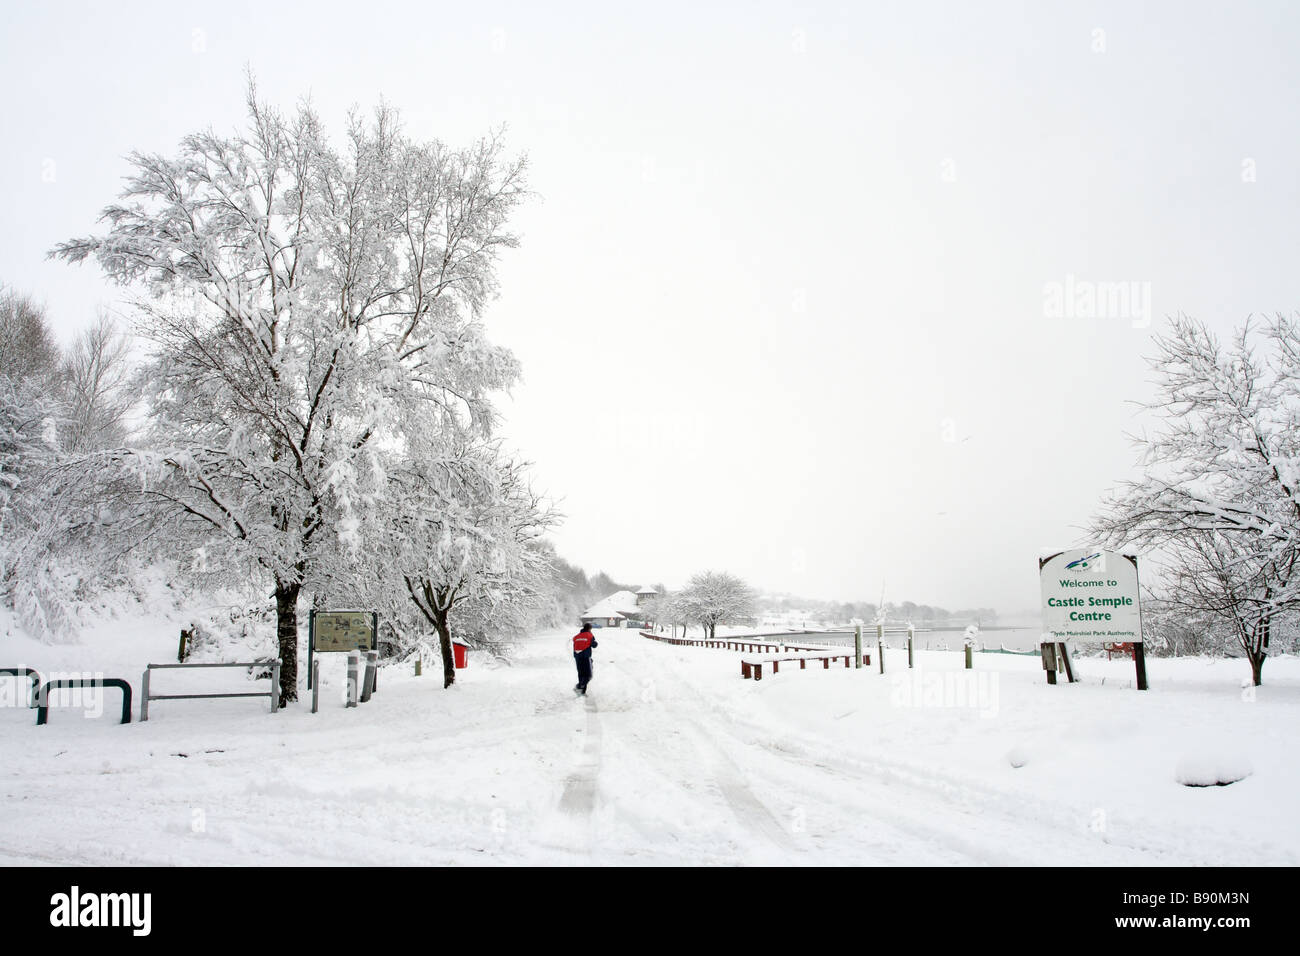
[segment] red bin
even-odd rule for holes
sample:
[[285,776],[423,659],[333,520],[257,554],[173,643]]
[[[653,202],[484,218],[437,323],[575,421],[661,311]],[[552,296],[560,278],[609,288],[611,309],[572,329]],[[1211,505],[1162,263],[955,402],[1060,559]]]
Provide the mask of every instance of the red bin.
[[467,667],[467,660],[468,644],[462,640],[454,639],[452,643],[455,669],[462,669]]

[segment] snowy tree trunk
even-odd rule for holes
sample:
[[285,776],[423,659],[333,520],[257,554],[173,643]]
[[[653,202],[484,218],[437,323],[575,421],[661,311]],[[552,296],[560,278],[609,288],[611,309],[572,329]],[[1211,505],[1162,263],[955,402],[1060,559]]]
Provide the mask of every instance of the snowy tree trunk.
[[1262,668],[1268,651],[1271,621],[1271,615],[1262,615],[1251,629],[1250,633],[1251,637],[1245,648],[1249,660],[1251,665],[1253,682],[1256,687],[1262,685]]
[[298,580],[284,580],[277,575],[275,591],[277,622],[278,653],[281,660],[280,677],[280,707],[285,706],[289,702],[297,700],[297,647],[298,643],[297,604],[301,585]]
[[439,644],[443,667],[444,689],[449,687],[455,682],[455,673],[453,651],[447,610],[434,607],[434,624],[439,637]]

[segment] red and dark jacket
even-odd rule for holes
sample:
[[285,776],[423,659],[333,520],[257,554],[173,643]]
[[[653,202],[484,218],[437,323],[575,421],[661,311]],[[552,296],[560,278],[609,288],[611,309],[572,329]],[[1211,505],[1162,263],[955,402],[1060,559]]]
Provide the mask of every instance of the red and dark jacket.
[[573,637],[572,641],[574,654],[589,653],[591,649],[598,646],[591,632],[585,629]]

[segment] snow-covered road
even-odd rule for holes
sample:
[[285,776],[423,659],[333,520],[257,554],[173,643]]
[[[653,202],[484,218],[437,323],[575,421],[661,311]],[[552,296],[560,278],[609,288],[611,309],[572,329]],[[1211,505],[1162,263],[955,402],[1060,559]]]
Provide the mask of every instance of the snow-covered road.
[[[109,700],[104,719],[84,719],[75,709],[53,710],[49,726],[36,728],[27,709],[1,709],[0,862],[76,864],[596,863],[601,864],[1207,864],[1300,862],[1300,829],[1288,810],[1298,770],[1287,736],[1300,704],[1300,671],[1293,661],[1272,661],[1274,685],[1243,705],[1228,661],[1204,668],[1205,680],[1162,684],[1157,664],[1149,696],[1122,687],[1123,663],[1085,662],[1084,672],[1108,677],[1069,687],[1046,688],[1035,660],[987,655],[978,660],[994,690],[981,712],[941,699],[907,698],[904,653],[891,651],[889,675],[870,670],[784,671],[759,683],[740,680],[736,653],[668,646],[625,632],[602,631],[589,697],[575,697],[566,631],[527,640],[512,666],[487,667],[475,660],[453,689],[443,692],[437,679],[385,670],[376,698],[354,711],[341,707],[342,659],[327,659],[321,714],[310,715],[305,702],[272,717],[261,700],[156,703],[147,724],[115,725]],[[1171,741],[1181,735],[1194,752],[1245,739],[1256,773],[1229,788],[1188,789],[1173,782]],[[933,675],[959,666],[960,655],[935,652],[917,661]],[[1026,764],[1014,770],[1005,757],[1014,748]],[[136,679],[143,660],[117,668]]]

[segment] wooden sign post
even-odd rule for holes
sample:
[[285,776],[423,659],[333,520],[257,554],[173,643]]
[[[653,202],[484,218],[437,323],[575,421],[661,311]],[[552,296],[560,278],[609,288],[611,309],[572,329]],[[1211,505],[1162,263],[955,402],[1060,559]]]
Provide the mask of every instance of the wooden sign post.
[[1062,671],[1066,674],[1067,682],[1074,683],[1077,679],[1074,674],[1071,660],[1065,642],[1044,641],[1040,645],[1040,651],[1042,658],[1042,665],[1047,674],[1047,683],[1055,686],[1057,672]]
[[1148,690],[1143,642],[1138,641],[1133,643],[1133,658],[1135,662],[1136,680],[1136,685],[1138,690]]

